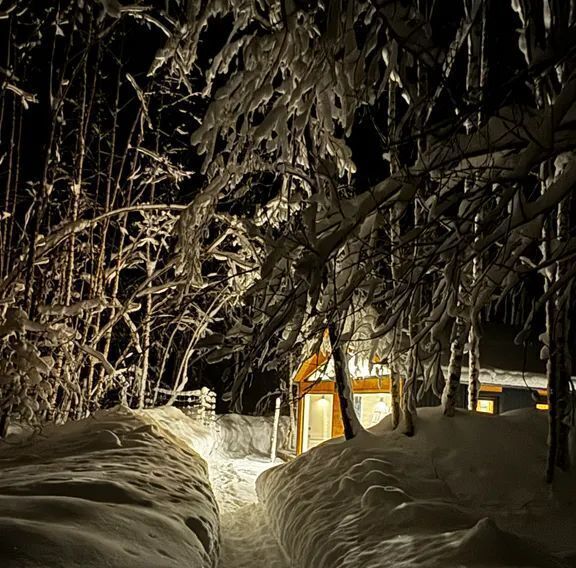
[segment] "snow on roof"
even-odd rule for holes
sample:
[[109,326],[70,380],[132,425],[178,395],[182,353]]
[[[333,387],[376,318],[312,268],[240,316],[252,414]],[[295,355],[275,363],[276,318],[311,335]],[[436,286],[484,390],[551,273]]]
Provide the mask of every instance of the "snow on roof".
[[[480,380],[481,384],[497,385],[499,386],[525,388],[541,389],[545,389],[547,385],[546,375],[540,373],[515,371],[496,368],[482,367],[480,370]],[[468,367],[462,367],[461,383],[468,383]],[[447,368],[444,368],[444,373],[447,374]]]

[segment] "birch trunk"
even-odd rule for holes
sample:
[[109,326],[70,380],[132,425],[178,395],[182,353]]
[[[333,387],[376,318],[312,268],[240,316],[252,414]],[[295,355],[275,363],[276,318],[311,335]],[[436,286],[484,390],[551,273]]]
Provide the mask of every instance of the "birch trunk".
[[477,409],[480,386],[480,335],[478,322],[474,320],[471,325],[468,337],[469,348],[468,357],[468,409],[473,412]]
[[[469,98],[477,104],[482,101],[482,93],[486,79],[485,50],[486,28],[486,2],[482,7],[479,21],[473,24],[467,39],[468,53],[468,61],[466,83]],[[468,335],[468,409],[474,412],[477,408],[480,386],[480,314],[476,306],[470,305],[470,312],[471,324]],[[472,261],[470,289],[478,285],[481,269],[481,257],[477,254]],[[478,243],[479,235],[478,229],[481,219],[481,214],[479,210],[474,216],[474,240]],[[476,116],[476,125],[471,125],[466,129],[470,132],[480,125],[482,117],[479,111]],[[471,17],[474,2],[470,1],[466,5],[467,17]],[[466,181],[466,185],[470,184],[475,185],[475,179]]]
[[457,317],[454,323],[452,332],[450,358],[448,370],[448,375],[442,395],[442,404],[444,416],[454,416],[455,413],[456,399],[460,383],[464,346],[464,338],[466,335],[466,327],[462,318]]

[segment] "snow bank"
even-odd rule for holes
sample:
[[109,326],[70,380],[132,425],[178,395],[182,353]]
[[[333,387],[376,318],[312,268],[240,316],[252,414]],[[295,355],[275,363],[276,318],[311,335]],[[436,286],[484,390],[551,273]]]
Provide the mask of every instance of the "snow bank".
[[177,413],[178,423],[191,422],[175,408],[136,413],[122,408],[97,413],[89,419],[55,428],[20,443],[0,446],[0,567],[5,568],[67,568],[76,567],[141,568],[212,567],[216,565],[219,545],[218,511],[208,480],[206,463],[178,431],[177,425],[168,430],[166,426]]
[[257,481],[258,496],[265,504],[276,534],[298,568],[474,567],[519,566],[550,567],[574,566],[576,543],[576,480],[574,475],[561,476],[553,493],[544,482],[543,475],[546,452],[546,417],[530,409],[496,416],[460,412],[452,419],[443,417],[439,408],[419,409],[417,436],[410,438],[391,430],[389,418],[363,436],[352,441],[332,440],[308,452],[291,462],[265,472]]
[[[270,456],[273,425],[273,417],[248,416],[237,414],[226,414],[217,416],[216,421],[216,443],[219,450],[228,455],[236,457],[253,456]],[[281,416],[278,432],[278,449],[284,448],[288,441],[289,419]]]

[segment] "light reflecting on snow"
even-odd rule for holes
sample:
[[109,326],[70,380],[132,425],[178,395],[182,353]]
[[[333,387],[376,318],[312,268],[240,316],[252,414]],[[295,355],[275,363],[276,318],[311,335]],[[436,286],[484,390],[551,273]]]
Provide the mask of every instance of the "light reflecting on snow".
[[283,463],[280,459],[273,464],[268,456],[271,434],[270,425],[265,418],[228,415],[216,421],[211,430],[199,422],[184,416],[175,409],[144,411],[152,413],[161,425],[171,431],[180,441],[197,450],[207,462],[210,482],[219,507],[221,528],[221,552],[219,568],[287,568],[289,564],[269,525],[266,512],[258,500],[255,488],[255,481],[260,474],[274,466]]

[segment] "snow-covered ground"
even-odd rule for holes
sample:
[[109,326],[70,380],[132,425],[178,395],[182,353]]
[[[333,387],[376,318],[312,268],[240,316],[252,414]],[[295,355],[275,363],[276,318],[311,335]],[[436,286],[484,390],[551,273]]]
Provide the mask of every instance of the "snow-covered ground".
[[124,409],[101,412],[84,421],[48,429],[30,439],[16,438],[0,447],[0,568],[97,568],[200,568],[204,567],[237,568],[283,568],[289,565],[269,527],[266,514],[256,497],[255,481],[259,474],[274,465],[270,460],[271,420],[230,415],[221,418],[208,428],[173,407],[136,412]]
[[221,531],[222,535],[220,568],[287,568],[289,564],[270,527],[266,512],[258,501],[255,490],[255,482],[258,475],[273,465],[267,460],[260,460],[256,457],[240,458],[227,461],[211,462],[211,476],[221,513]]
[[576,474],[559,475],[553,491],[544,483],[543,476],[546,452],[546,416],[533,410],[519,411],[496,416],[460,412],[452,419],[442,416],[439,408],[419,409],[416,437],[410,438],[392,430],[388,418],[370,432],[352,441],[332,440],[310,451],[293,461],[268,471],[259,478],[257,487],[278,536],[291,555],[292,565],[301,568],[389,568],[510,567],[514,566],[555,567],[576,566]]
[[419,409],[417,435],[410,439],[392,430],[387,419],[367,434],[349,442],[332,440],[283,465],[269,462],[270,426],[266,420],[228,415],[207,428],[173,407],[137,412],[120,409],[98,413],[88,420],[48,430],[30,439],[0,447],[0,568],[203,568],[447,568],[514,567],[576,568],[576,473],[560,475],[553,489],[543,482],[547,417],[530,409],[496,416],[460,412],[452,419],[443,417],[438,409]]
[[204,460],[172,430],[162,427],[156,412],[138,414],[128,410],[117,409],[98,413],[86,420],[50,429],[24,442],[13,441],[0,447],[0,567],[5,568],[138,568],[213,567],[217,564],[219,540],[218,510],[210,485]]

